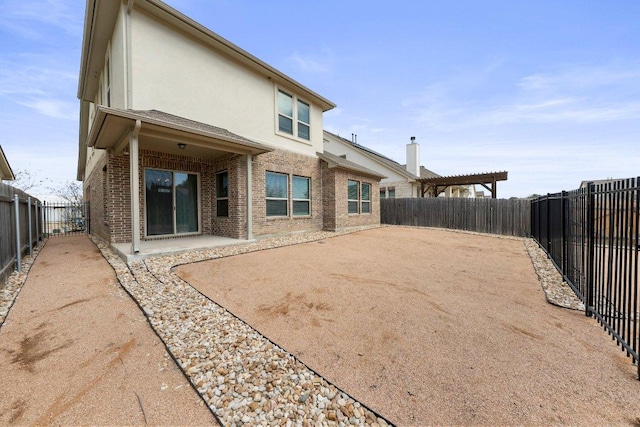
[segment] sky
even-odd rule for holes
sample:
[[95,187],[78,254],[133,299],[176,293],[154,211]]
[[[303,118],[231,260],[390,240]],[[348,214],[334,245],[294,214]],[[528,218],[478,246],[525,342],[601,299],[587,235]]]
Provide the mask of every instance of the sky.
[[[420,145],[421,165],[443,176],[508,170],[508,181],[498,183],[498,196],[506,198],[558,192],[577,188],[583,180],[640,176],[640,0],[546,0],[524,1],[502,0],[395,0],[253,1],[245,0],[169,0],[168,4],[338,105],[324,115],[324,129],[348,138],[357,133],[357,142],[401,163],[405,163],[405,147],[412,135]],[[44,182],[39,191],[75,180],[77,168],[79,102],[76,98],[85,3],[81,0],[0,0],[0,143],[14,171],[27,171]]]

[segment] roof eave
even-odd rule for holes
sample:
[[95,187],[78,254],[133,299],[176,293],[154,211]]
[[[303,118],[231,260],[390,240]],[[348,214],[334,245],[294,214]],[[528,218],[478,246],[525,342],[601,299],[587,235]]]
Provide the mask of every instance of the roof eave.
[[9,163],[1,146],[0,147],[0,177],[4,180],[15,180],[15,176]]

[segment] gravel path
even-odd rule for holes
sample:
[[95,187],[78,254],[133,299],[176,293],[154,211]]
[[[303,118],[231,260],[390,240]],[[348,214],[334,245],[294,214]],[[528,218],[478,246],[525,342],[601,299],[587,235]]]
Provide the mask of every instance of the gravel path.
[[0,425],[118,425],[169,424],[216,425],[216,420],[167,353],[162,342],[149,327],[145,317],[118,283],[113,270],[86,236],[50,238],[35,259],[31,258],[24,272],[14,276],[5,290],[13,296],[21,290],[0,331]]

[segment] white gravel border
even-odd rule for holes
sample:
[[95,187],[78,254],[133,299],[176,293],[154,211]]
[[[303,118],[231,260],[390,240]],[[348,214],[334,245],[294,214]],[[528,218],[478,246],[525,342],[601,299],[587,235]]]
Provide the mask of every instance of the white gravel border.
[[44,239],[39,246],[33,248],[33,254],[25,256],[21,260],[21,272],[15,271],[8,277],[4,285],[0,284],[0,327],[1,329],[7,316],[10,310],[18,296],[23,286],[27,279],[30,269],[42,248],[44,247],[48,239]]
[[311,232],[264,239],[253,243],[151,258],[134,262],[128,266],[99,239],[91,237],[115,271],[123,286],[139,304],[153,328],[165,344],[189,380],[224,426],[252,425],[321,426],[388,426],[389,422],[320,376],[294,357],[260,334],[250,326],[204,296],[172,272],[172,268],[179,265],[334,237],[375,227],[359,227],[339,232]]

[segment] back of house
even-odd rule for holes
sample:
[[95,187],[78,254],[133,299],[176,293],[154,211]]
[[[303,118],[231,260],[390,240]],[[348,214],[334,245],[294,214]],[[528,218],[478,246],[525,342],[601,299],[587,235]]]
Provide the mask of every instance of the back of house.
[[[379,212],[373,196],[377,197],[381,175],[349,162],[331,162],[323,159],[323,113],[335,107],[333,103],[162,2],[157,0],[116,1],[110,0],[87,0],[78,95],[81,102],[78,179],[84,181],[85,200],[90,201],[91,231],[111,243],[131,242],[134,254],[141,240],[205,234],[241,238],[297,231],[341,228],[357,225],[379,223]],[[358,183],[357,212],[347,201],[353,182]]]

